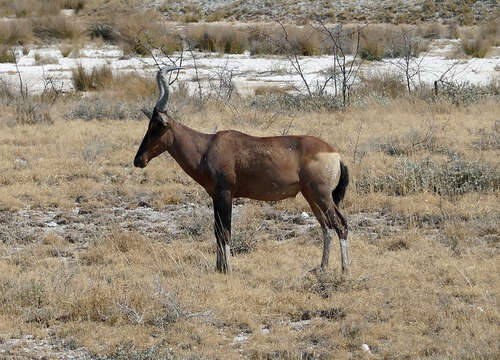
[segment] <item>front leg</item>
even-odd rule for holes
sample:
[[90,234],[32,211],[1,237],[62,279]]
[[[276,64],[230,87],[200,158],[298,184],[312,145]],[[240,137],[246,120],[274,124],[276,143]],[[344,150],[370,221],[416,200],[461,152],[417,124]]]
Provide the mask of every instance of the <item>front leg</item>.
[[214,214],[214,231],[217,242],[217,258],[216,267],[217,271],[225,273],[230,273],[231,270],[230,265],[230,252],[231,224],[232,202],[232,195],[230,190],[218,190],[213,198]]

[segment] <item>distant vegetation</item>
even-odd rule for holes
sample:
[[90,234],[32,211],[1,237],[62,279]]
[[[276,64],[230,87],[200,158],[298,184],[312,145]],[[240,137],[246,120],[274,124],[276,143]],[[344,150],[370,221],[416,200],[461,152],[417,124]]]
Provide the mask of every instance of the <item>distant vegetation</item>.
[[[124,5],[117,1],[106,2],[95,0],[52,0],[44,1],[26,0],[13,2],[4,0],[0,2],[2,13],[12,18],[8,21],[0,21],[0,42],[6,45],[21,45],[33,43],[61,41],[70,42],[100,41],[120,45],[127,54],[148,55],[148,47],[162,48],[165,53],[169,54],[187,47],[202,51],[229,54],[240,54],[247,51],[254,55],[279,55],[289,51],[290,44],[298,55],[306,56],[329,54],[332,50],[313,27],[315,22],[313,18],[303,24],[295,15],[287,24],[289,35],[289,44],[285,44],[275,20],[287,21],[289,15],[268,19],[268,23],[251,25],[212,24],[202,20],[228,20],[222,9],[204,14],[205,19],[189,3],[176,10],[180,17],[174,18],[172,9],[178,7],[180,3],[172,2],[167,5],[143,10]],[[408,12],[396,19],[388,17],[374,21],[367,17],[359,21],[354,17],[341,16],[339,12],[333,11],[331,16],[319,16],[326,24],[345,23],[345,29],[349,28],[349,22],[359,24],[372,23],[362,30],[361,55],[366,60],[379,60],[385,57],[393,57],[399,54],[401,32],[411,33],[421,39],[415,53],[425,50],[429,39],[460,37],[464,54],[475,57],[486,57],[492,48],[500,43],[499,24],[497,18],[484,16],[476,27],[462,27],[471,24],[458,16],[442,23],[431,17],[424,23],[409,25],[414,22]],[[450,14],[457,12],[459,7],[452,9],[449,3],[440,4],[424,1],[421,7],[416,6],[414,11],[429,14],[446,9]],[[60,12],[65,9],[74,11],[74,15],[65,15]],[[181,27],[166,21],[181,20]],[[396,11],[397,7],[386,7],[384,11]],[[292,4],[282,3],[283,9],[289,9]],[[350,51],[352,47],[347,46],[345,51]],[[227,6],[237,6],[233,3]]]

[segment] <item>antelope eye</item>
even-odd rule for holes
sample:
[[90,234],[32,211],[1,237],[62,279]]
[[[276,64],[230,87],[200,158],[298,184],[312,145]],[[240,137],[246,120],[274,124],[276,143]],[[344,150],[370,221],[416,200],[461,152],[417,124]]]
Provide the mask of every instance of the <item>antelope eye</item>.
[[160,121],[156,120],[152,120],[150,124],[150,129],[157,129],[161,128],[162,125]]

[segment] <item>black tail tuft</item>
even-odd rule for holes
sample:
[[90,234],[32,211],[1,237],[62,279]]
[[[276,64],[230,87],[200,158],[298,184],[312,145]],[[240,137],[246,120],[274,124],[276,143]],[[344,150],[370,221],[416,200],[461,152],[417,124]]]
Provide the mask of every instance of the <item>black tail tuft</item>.
[[342,201],[345,195],[346,190],[349,183],[349,175],[347,166],[344,165],[341,160],[340,165],[341,172],[339,182],[337,186],[332,192],[333,201],[334,201],[337,206],[339,205],[340,201]]

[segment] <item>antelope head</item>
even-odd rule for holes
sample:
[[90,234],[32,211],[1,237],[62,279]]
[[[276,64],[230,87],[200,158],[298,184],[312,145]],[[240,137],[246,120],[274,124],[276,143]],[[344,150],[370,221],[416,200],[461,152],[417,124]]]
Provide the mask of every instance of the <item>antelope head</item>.
[[156,78],[159,90],[159,98],[152,112],[143,110],[144,114],[150,119],[147,131],[139,148],[134,160],[134,166],[144,168],[150,160],[164,152],[173,142],[174,138],[170,124],[170,117],[167,113],[168,100],[169,96],[169,91],[167,73],[176,70],[180,70],[180,67],[166,67],[158,71]]

